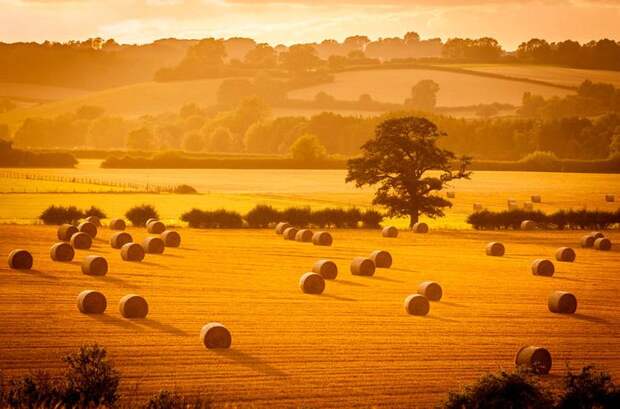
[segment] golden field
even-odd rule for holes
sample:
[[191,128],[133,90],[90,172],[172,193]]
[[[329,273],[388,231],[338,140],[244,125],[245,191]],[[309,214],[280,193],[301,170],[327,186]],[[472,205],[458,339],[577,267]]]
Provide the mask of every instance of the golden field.
[[[576,248],[582,232],[510,232],[432,231],[425,235],[402,232],[397,239],[384,239],[378,231],[335,230],[332,248],[286,241],[269,230],[179,230],[184,240],[180,249],[167,249],[164,255],[148,255],[143,263],[127,263],[107,244],[112,231],[102,227],[91,251],[79,250],[73,263],[52,263],[48,249],[56,240],[55,227],[1,225],[0,230],[0,253],[4,259],[10,250],[19,246],[31,250],[35,258],[34,271],[9,271],[4,260],[0,268],[0,369],[9,377],[37,369],[59,370],[61,355],[75,351],[80,344],[96,342],[105,346],[123,375],[122,390],[138,401],[162,388],[211,397],[217,405],[236,404],[241,407],[432,407],[447,396],[447,391],[472,381],[486,372],[512,368],[514,355],[522,345],[547,346],[555,360],[550,375],[543,377],[544,382],[558,383],[568,364],[573,370],[592,362],[620,376],[618,301],[620,290],[620,252],[617,247],[610,252]],[[320,258],[331,258],[339,265],[338,279],[327,282],[325,292],[320,297],[301,293],[297,280]],[[436,280],[443,286],[444,298],[431,304],[431,313],[424,318],[406,315],[402,302],[424,280]],[[379,269],[373,278],[350,275],[348,265],[353,256],[366,255],[375,249],[390,250],[395,261],[391,269]],[[574,246],[578,255],[575,263],[556,263],[556,274],[550,278],[535,276],[530,271],[531,260],[540,257],[552,258],[557,246]],[[234,335],[231,350],[206,350],[198,338],[201,327],[212,320],[224,323]],[[147,320],[124,320],[116,307],[121,296],[137,292],[148,299],[150,311]],[[79,314],[76,305],[77,294],[85,289],[101,290],[108,298],[108,309],[102,317]],[[552,290],[574,291],[579,301],[578,313],[568,317],[548,312],[547,297]],[[82,275],[78,261],[89,253],[107,256],[111,269],[104,278]],[[506,255],[500,258],[484,256],[484,245],[494,239],[506,244]],[[128,229],[137,242],[148,235],[143,229]],[[620,234],[616,230],[607,235],[617,244]]]

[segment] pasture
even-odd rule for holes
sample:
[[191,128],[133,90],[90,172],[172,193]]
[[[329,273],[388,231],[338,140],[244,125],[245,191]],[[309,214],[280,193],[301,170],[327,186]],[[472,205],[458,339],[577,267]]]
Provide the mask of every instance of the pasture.
[[[28,248],[36,258],[32,271],[9,270],[3,260],[0,270],[0,369],[9,377],[37,369],[59,370],[61,354],[72,352],[81,344],[96,342],[106,347],[123,376],[122,391],[138,402],[162,388],[211,397],[217,406],[236,404],[240,407],[432,407],[446,397],[447,391],[472,381],[486,372],[513,368],[514,353],[524,344],[548,347],[554,357],[553,368],[542,382],[557,383],[568,365],[575,370],[590,362],[605,368],[616,377],[620,375],[620,348],[618,341],[617,299],[620,289],[620,251],[615,247],[610,253],[576,247],[583,232],[485,232],[432,230],[427,235],[402,232],[397,239],[382,238],[379,231],[335,230],[333,247],[286,241],[269,230],[180,230],[183,238],[181,249],[167,249],[163,255],[148,255],[143,263],[125,263],[109,245],[110,230],[102,228],[91,250],[78,250],[72,263],[51,262],[48,249],[56,240],[55,227],[1,225],[0,230],[0,253],[4,259],[12,248]],[[302,294],[298,285],[299,277],[319,258],[330,258],[338,264],[338,278],[327,282],[323,295]],[[432,302],[428,317],[407,316],[402,302],[423,280],[436,280],[443,286],[444,296],[440,302]],[[374,277],[353,276],[348,270],[351,257],[368,255],[374,249],[390,250],[395,261],[390,269],[378,269]],[[232,333],[233,343],[230,350],[206,350],[199,340],[199,329],[210,320],[224,323]],[[552,258],[556,247],[575,246],[578,257],[574,263],[557,263],[554,277],[532,276],[530,261],[539,257]],[[125,320],[118,313],[118,300],[127,293],[139,293],[149,301],[150,316],[143,320]],[[75,297],[84,289],[101,290],[109,301],[104,315],[85,315],[78,312]],[[578,313],[568,317],[548,312],[547,297],[553,290],[571,291],[578,297]],[[79,261],[87,254],[105,255],[111,267],[104,278],[81,274]],[[506,244],[505,257],[484,256],[485,243],[495,240]],[[145,229],[128,229],[137,242],[147,236]],[[607,235],[617,244],[620,234],[612,231]]]

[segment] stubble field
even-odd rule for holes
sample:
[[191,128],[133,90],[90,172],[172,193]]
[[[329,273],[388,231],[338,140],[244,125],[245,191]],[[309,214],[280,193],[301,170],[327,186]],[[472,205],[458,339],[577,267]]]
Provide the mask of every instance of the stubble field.
[[[106,347],[123,376],[122,389],[138,402],[162,387],[210,397],[216,404],[261,407],[432,407],[446,397],[447,391],[474,380],[487,371],[512,368],[514,355],[521,346],[531,344],[547,347],[554,357],[553,369],[543,381],[557,384],[567,365],[575,369],[591,362],[605,368],[616,377],[620,375],[618,300],[620,293],[620,251],[602,252],[577,248],[576,263],[556,263],[556,274],[550,278],[533,276],[529,268],[533,258],[552,257],[556,248],[565,245],[576,247],[582,232],[507,232],[431,231],[427,236],[405,232],[396,239],[385,239],[376,231],[335,230],[332,248],[285,241],[270,230],[181,230],[183,247],[147,257],[143,263],[126,263],[107,243],[112,231],[102,228],[92,250],[78,252],[74,263],[51,262],[48,249],[56,240],[54,227],[4,225],[0,227],[0,253],[4,259],[10,250],[19,246],[31,250],[36,258],[33,272],[8,270],[4,261],[0,269],[0,368],[8,377],[36,369],[58,370],[60,355],[75,351],[80,344],[96,342]],[[323,296],[303,295],[298,286],[298,278],[319,258],[332,258],[340,267],[336,281],[328,281]],[[444,299],[432,303],[428,317],[411,317],[404,312],[403,301],[423,280],[437,280],[444,288]],[[390,250],[395,261],[391,269],[379,269],[374,277],[352,276],[348,265],[353,256],[366,255],[375,249]],[[200,327],[211,321],[220,321],[232,331],[233,345],[229,351],[206,350],[199,340]],[[118,300],[129,292],[146,296],[150,309],[148,320],[128,321],[118,314]],[[79,314],[74,300],[83,289],[101,290],[108,298],[108,310],[100,317]],[[579,301],[577,315],[561,316],[547,311],[547,297],[552,290],[574,291]],[[87,253],[107,256],[111,269],[105,277],[97,278],[81,274],[79,262]],[[484,256],[484,245],[491,240],[503,241],[508,251],[502,258]],[[143,229],[128,230],[137,241],[148,235]],[[619,232],[608,233],[614,243],[620,240]]]

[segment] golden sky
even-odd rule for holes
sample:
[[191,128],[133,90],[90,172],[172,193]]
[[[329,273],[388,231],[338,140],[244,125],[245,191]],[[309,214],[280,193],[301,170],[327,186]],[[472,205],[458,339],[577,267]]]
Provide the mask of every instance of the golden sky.
[[408,31],[416,31],[424,38],[476,37],[489,36],[497,38],[508,50],[516,48],[521,41],[534,37],[541,37],[553,41],[567,39],[586,41],[603,38],[620,39],[620,0],[356,0],[268,0],[264,1],[244,0],[0,0],[0,42],[84,39],[98,36],[128,43],[142,43],[166,37],[190,38],[245,36],[273,44],[318,41],[328,38],[341,40],[350,35],[363,34],[375,39],[380,37],[401,36]]

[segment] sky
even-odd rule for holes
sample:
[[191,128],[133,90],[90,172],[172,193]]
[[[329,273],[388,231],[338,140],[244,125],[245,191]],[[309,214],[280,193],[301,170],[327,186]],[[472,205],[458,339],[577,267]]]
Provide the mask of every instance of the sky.
[[620,39],[620,0],[345,0],[41,0],[0,0],[0,42],[6,42],[51,40],[56,41],[81,40],[93,37],[113,38],[122,43],[146,43],[161,38],[194,38],[243,36],[274,45],[319,41],[330,38],[340,41],[351,35],[362,34],[372,38],[402,36],[409,31],[416,31],[424,38],[440,37],[445,40],[454,37],[478,38],[484,36],[494,37],[508,50],[514,50],[522,41],[535,37],[556,41],[570,39],[582,42],[603,38]]

